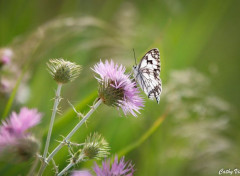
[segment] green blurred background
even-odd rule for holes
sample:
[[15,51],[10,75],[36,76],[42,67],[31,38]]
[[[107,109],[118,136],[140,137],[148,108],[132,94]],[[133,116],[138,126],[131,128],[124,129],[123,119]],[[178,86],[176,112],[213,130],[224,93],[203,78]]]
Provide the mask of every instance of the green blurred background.
[[[55,140],[61,140],[61,135],[66,135],[69,131],[79,120],[74,114],[67,103],[68,98],[82,113],[86,113],[97,95],[97,82],[90,68],[100,60],[111,59],[118,63],[125,65],[129,72],[134,62],[132,48],[134,48],[139,62],[147,50],[156,47],[160,49],[161,56],[163,91],[159,105],[145,97],[146,103],[138,118],[130,116],[126,117],[115,109],[102,105],[72,139],[72,141],[83,142],[86,136],[94,131],[101,133],[110,144],[112,154],[118,153],[142,137],[155,123],[155,129],[148,134],[146,139],[141,142],[132,150],[125,153],[127,159],[132,160],[135,164],[136,171],[135,175],[144,176],[204,175],[206,176],[217,175],[220,169],[231,169],[240,168],[240,140],[239,130],[240,84],[239,80],[240,70],[239,56],[240,32],[240,1],[236,0],[183,1],[175,0],[134,1],[114,0],[94,0],[90,1],[76,0],[69,1],[65,0],[38,1],[20,0],[0,0],[0,47],[9,47],[13,50],[14,55],[11,65],[5,67],[4,76],[11,80],[14,88],[21,73],[24,75],[13,103],[10,110],[18,111],[21,107],[38,108],[44,115],[41,124],[33,130],[36,136],[45,142],[46,133],[50,119],[56,85],[47,71],[46,62],[51,58],[64,58],[82,65],[83,69],[80,77],[72,83],[65,85],[62,90],[61,113],[57,117],[51,142],[50,151],[58,144]],[[17,164],[10,164],[0,161],[0,175],[26,175],[33,161]],[[60,169],[66,165],[69,158],[66,147],[54,158]],[[13,88],[9,92],[1,95],[0,106],[0,112],[2,119],[4,113]],[[91,168],[93,161],[80,164],[75,168]],[[50,164],[45,173],[47,175],[54,175]],[[163,123],[157,124],[159,119],[163,119]]]

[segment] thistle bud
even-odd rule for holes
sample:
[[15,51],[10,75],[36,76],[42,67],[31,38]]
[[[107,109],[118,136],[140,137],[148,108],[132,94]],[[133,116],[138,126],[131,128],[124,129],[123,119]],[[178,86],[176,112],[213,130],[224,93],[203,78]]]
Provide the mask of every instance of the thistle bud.
[[108,151],[110,150],[109,145],[101,135],[97,133],[93,133],[95,134],[89,136],[85,141],[84,148],[83,146],[82,154],[86,157],[90,159],[94,159],[92,158],[98,159],[108,157],[106,156],[110,154],[109,153]]
[[71,62],[63,60],[64,59],[51,59],[47,65],[49,69],[50,74],[54,77],[53,78],[57,83],[62,84],[70,82],[76,79],[79,75],[81,70],[81,66]]
[[38,140],[37,140],[33,137],[32,136],[28,136],[28,137],[22,139],[18,141],[17,147],[16,149],[19,156],[22,161],[28,160],[34,156],[37,152],[39,149],[39,145],[40,147]]
[[32,136],[25,136],[27,137],[20,138],[16,140],[13,144],[6,145],[4,149],[1,151],[0,156],[1,160],[3,161],[7,161],[11,163],[16,163],[20,162],[27,161],[36,155],[36,154],[39,149],[39,142]]

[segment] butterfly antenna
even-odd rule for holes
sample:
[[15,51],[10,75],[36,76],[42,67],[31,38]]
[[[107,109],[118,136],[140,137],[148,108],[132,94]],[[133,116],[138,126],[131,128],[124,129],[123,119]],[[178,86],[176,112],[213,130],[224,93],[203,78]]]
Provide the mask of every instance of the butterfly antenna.
[[135,53],[134,47],[133,49],[134,56],[135,62],[136,66],[137,65]]

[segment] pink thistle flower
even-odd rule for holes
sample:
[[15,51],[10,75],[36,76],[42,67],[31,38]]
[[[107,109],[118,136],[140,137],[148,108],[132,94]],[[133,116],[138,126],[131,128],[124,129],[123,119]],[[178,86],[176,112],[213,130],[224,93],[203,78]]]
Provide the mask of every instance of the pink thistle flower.
[[81,170],[83,171],[73,171],[71,175],[72,176],[92,176],[92,175],[89,171],[85,170]]
[[[18,114],[14,112],[11,115],[9,120],[3,121],[1,126],[0,127],[0,154],[1,158],[5,158],[2,156],[18,156],[19,159],[23,159],[24,160],[28,159],[35,154],[39,147],[38,142],[31,134],[27,133],[28,129],[33,127],[39,123],[41,119],[41,114],[35,109],[22,108]],[[17,160],[14,157],[10,159]]]
[[116,64],[111,60],[110,62],[106,60],[104,64],[101,60],[98,64],[96,64],[92,70],[100,76],[100,78],[96,77],[100,85],[99,92],[99,98],[101,98],[103,102],[104,103],[109,106],[114,106],[122,109],[125,115],[128,113],[130,113],[135,116],[137,116],[136,112],[140,114],[139,110],[144,106],[143,104],[143,100],[139,95],[140,92],[136,86],[136,83],[134,82],[130,79],[130,75],[125,74],[125,70],[126,70],[124,66]]
[[97,176],[133,176],[134,170],[134,166],[129,161],[127,162],[124,161],[124,157],[121,158],[119,162],[118,161],[118,157],[116,156],[112,165],[110,165],[110,159],[106,160],[102,162],[102,168],[100,168],[95,162],[94,170]]
[[6,131],[10,134],[14,135],[15,136],[19,136],[23,135],[25,131],[32,127],[36,125],[40,122],[41,118],[41,114],[35,109],[29,109],[25,107],[20,110],[19,114],[18,114],[15,112],[13,112],[8,120],[4,121],[3,122],[3,126],[0,127],[0,132],[2,131]]

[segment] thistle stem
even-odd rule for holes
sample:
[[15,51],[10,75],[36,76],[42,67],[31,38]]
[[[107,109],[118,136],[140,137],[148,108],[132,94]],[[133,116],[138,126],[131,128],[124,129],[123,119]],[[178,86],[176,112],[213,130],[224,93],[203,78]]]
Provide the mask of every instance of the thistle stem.
[[61,176],[66,173],[69,169],[77,163],[79,163],[84,157],[84,155],[80,155],[78,159],[75,163],[73,162],[69,163],[57,176]]
[[58,84],[58,85],[55,98],[54,105],[51,118],[50,124],[49,128],[46,142],[44,151],[43,158],[45,160],[47,156],[49,146],[51,137],[52,130],[56,114],[58,105],[59,105],[60,99],[60,95],[62,84]]
[[49,146],[50,142],[51,136],[52,131],[55,118],[57,110],[57,108],[61,99],[60,97],[61,87],[62,89],[62,84],[58,84],[57,90],[56,92],[54,104],[52,114],[49,128],[47,137],[45,146],[44,151],[43,158],[43,162],[41,166],[42,169],[43,165],[45,165],[49,162],[46,163],[46,160]]
[[72,136],[81,126],[91,115],[102,102],[101,98],[100,100],[99,98],[98,100],[93,106],[91,109],[84,117],[72,130],[63,140],[53,151],[46,159],[41,166],[38,176],[41,176],[43,173],[47,165],[47,164],[55,155],[65,144],[65,142],[69,140]]

